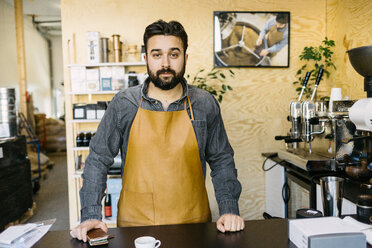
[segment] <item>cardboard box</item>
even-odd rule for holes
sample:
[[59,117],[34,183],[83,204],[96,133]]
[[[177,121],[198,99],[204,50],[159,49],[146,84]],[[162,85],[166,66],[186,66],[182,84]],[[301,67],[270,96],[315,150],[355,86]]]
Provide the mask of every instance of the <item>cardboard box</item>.
[[74,104],[73,107],[73,119],[86,119],[86,109],[87,105],[85,104]]
[[86,77],[87,91],[91,92],[95,91],[99,91],[100,89],[100,78],[99,69],[87,69],[86,72]]
[[112,77],[112,68],[110,67],[101,67],[100,70],[100,86],[102,91],[111,91],[112,89],[112,83],[111,85]]
[[103,116],[107,108],[107,103],[104,101],[98,101],[97,104],[97,119],[102,119]]
[[97,119],[97,114],[96,112],[97,104],[87,104],[86,111],[86,119]]
[[71,89],[72,92],[81,92],[86,91],[86,68],[83,66],[75,66],[70,68]]
[[88,63],[100,63],[101,56],[100,55],[100,37],[99,32],[87,32],[87,59]]
[[112,90],[120,90],[124,88],[126,88],[125,81],[125,68],[121,66],[119,67],[113,67],[111,73],[112,71]]

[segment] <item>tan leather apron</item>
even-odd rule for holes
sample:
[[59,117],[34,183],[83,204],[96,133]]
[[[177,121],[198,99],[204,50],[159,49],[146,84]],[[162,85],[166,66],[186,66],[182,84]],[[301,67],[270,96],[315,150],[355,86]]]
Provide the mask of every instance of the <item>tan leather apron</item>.
[[[186,109],[186,99],[184,110],[168,112],[146,110],[142,108],[142,98],[141,103],[133,122],[129,136],[125,165],[122,180],[122,189],[118,205],[118,212],[117,223],[119,227],[128,226],[162,225],[166,224],[199,223],[212,221],[209,205],[196,137],[192,124]],[[189,98],[187,98],[190,108],[191,118],[193,121],[193,113]]]
[[268,48],[269,48],[275,44],[283,40],[283,32],[278,31],[276,25],[273,25],[269,30],[268,34],[267,35]]

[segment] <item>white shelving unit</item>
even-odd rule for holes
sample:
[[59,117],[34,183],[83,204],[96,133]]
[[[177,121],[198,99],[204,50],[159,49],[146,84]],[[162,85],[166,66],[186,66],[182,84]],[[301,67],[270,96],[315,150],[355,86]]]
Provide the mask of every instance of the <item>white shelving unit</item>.
[[100,95],[111,94],[115,94],[120,91],[86,91],[84,92],[68,92],[69,95]]
[[144,66],[146,65],[145,62],[119,62],[117,63],[96,63],[78,64],[68,64],[65,66],[70,67],[79,67],[83,66],[86,67],[102,67],[106,66],[110,67],[117,66],[122,66],[126,67],[133,66]]
[[[84,162],[89,151],[89,147],[76,147],[76,136],[79,131],[95,131],[101,119],[73,119],[73,104],[78,103],[90,103],[98,101],[109,101],[119,90],[103,91],[87,91],[83,90],[79,91],[72,91],[70,76],[65,83],[66,101],[66,129],[67,151],[69,194],[69,205],[70,227],[71,228],[75,227],[80,220],[80,206],[79,191],[82,186],[82,177],[81,179],[82,170],[75,170],[75,160],[77,156],[82,155]],[[127,72],[133,68],[131,67],[139,67],[139,72],[145,72],[145,62],[123,62],[119,63],[108,63],[86,64],[67,64],[66,69],[69,76],[73,67],[84,67],[88,69],[104,67],[124,67],[124,71]],[[145,73],[128,73],[124,76],[133,75],[138,76],[140,81],[145,77]],[[111,227],[116,227],[116,220],[103,219]],[[109,178],[120,177],[120,175],[110,175]]]
[[100,119],[72,119],[74,120],[69,120],[69,122],[74,123],[98,123],[102,120]]
[[89,147],[73,147],[72,150],[75,151],[89,151]]

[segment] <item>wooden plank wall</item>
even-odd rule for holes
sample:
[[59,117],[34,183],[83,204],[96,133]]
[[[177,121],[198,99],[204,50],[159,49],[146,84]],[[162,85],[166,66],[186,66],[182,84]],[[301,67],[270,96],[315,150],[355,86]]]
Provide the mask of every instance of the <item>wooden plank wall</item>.
[[363,89],[363,85],[364,79],[352,68],[346,51],[350,49],[363,46],[372,45],[372,24],[372,1],[368,0],[328,0],[327,9],[327,34],[334,39],[337,45],[335,53],[337,71],[330,80],[329,87],[338,87],[342,88],[344,96],[348,96],[352,99],[366,98],[366,94]]
[[[329,34],[341,36],[342,32],[353,30],[352,26],[348,26],[343,30],[337,29],[338,22],[342,21],[343,8],[348,8],[347,12],[352,18],[363,19],[365,23],[370,21],[359,17],[359,9],[354,8],[354,2],[361,6],[371,1],[356,1],[348,0],[343,5],[341,0],[300,0],[227,0],[190,0],[186,1],[168,0],[148,1],[144,0],[108,1],[99,0],[94,2],[87,0],[76,1],[72,0],[61,0],[64,56],[65,65],[69,63],[67,42],[75,37],[76,51],[76,63],[86,63],[86,46],[85,35],[87,31],[99,31],[104,36],[109,37],[113,34],[120,34],[124,43],[141,45],[143,32],[148,24],[159,19],[181,21],[189,35],[189,57],[186,74],[194,74],[201,68],[211,69],[213,65],[213,11],[219,10],[252,11],[290,11],[291,15],[290,46],[290,67],[282,69],[259,69],[249,68],[233,69],[236,74],[236,79],[230,81],[234,91],[227,94],[221,106],[223,116],[230,141],[235,151],[235,158],[239,176],[243,189],[239,203],[242,216],[246,219],[260,219],[265,208],[265,198],[264,174],[261,169],[263,160],[260,153],[278,150],[284,144],[274,141],[274,135],[284,135],[288,131],[289,125],[286,119],[289,102],[296,97],[295,89],[292,84],[299,64],[298,54],[305,45],[318,45],[325,37],[327,28]],[[207,183],[214,220],[218,217],[218,212],[209,178],[207,178]],[[329,91],[329,80],[325,80],[320,87],[321,93]],[[344,78],[344,74],[340,74],[337,78]],[[69,163],[73,162],[73,158],[69,157]],[[65,78],[69,77],[66,71]],[[363,10],[367,16],[367,10]],[[345,63],[341,60],[339,64]],[[331,14],[331,18],[326,17]]]

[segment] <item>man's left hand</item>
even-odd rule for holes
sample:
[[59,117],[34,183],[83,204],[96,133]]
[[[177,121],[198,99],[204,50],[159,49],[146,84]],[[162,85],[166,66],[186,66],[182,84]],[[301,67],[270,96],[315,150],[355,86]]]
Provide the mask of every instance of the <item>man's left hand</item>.
[[220,217],[216,223],[217,229],[222,232],[229,231],[229,232],[233,232],[240,231],[244,229],[244,221],[240,216],[232,214],[225,214],[221,216]]
[[267,49],[263,49],[260,53],[259,55],[261,56],[265,56],[269,54],[269,51]]

